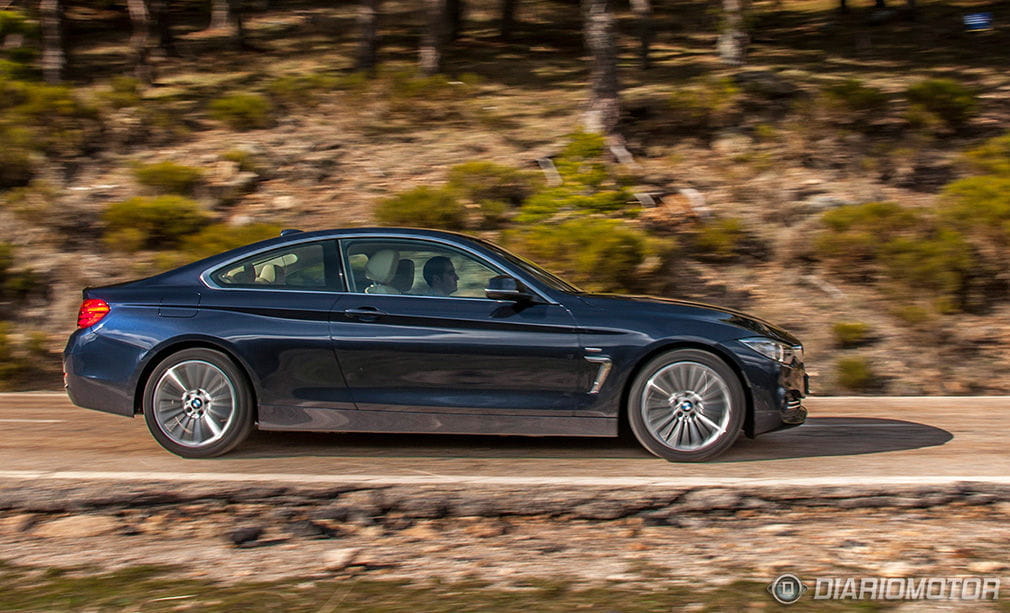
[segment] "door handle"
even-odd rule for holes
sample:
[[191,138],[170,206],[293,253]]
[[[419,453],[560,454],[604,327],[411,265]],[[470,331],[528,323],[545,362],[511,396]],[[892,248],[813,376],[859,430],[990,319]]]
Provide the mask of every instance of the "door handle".
[[349,318],[356,319],[367,322],[374,321],[386,313],[375,307],[367,306],[362,307],[348,308],[342,312]]

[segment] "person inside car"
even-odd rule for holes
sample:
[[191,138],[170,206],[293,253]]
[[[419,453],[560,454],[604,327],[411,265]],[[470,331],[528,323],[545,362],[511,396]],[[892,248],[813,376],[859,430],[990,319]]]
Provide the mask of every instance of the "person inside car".
[[458,290],[458,277],[451,259],[445,256],[433,256],[425,264],[423,270],[423,276],[428,286],[428,291],[424,294],[434,296],[449,296]]

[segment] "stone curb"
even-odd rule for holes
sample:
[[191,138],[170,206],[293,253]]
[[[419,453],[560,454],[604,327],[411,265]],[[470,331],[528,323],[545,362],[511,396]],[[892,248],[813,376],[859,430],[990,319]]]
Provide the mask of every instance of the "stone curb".
[[7,513],[67,514],[195,505],[209,505],[223,510],[228,505],[255,505],[294,510],[317,519],[348,521],[358,518],[431,519],[454,517],[478,517],[533,516],[582,520],[613,520],[640,516],[648,523],[667,524],[685,516],[826,509],[927,508],[942,506],[983,506],[1010,501],[1010,485],[970,481],[940,485],[887,485],[827,487],[767,485],[696,487],[646,487],[488,486],[468,484],[410,486],[353,484],[280,486],[226,483],[127,482],[97,481],[85,483],[53,480],[43,483],[25,481],[0,483],[0,511]]

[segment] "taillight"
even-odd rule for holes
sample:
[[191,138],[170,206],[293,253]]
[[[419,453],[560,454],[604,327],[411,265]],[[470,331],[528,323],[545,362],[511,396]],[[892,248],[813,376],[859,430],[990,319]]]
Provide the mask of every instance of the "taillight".
[[82,302],[79,312],[77,324],[79,328],[84,328],[92,326],[96,324],[100,321],[109,313],[110,309],[108,303],[100,299],[87,299]]

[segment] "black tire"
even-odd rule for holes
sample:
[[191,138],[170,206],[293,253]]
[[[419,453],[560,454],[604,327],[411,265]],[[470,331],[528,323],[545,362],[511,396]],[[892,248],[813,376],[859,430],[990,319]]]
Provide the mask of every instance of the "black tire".
[[721,359],[710,352],[694,349],[681,349],[664,353],[649,361],[634,380],[627,399],[628,421],[636,438],[651,453],[674,462],[699,462],[709,460],[725,452],[736,440],[744,423],[746,400],[742,385],[735,372]]
[[186,349],[173,354],[157,365],[148,379],[143,392],[143,411],[148,428],[157,442],[170,452],[185,458],[206,458],[222,455],[232,450],[247,438],[253,429],[255,418],[252,394],[244,374],[227,355],[208,349]]

